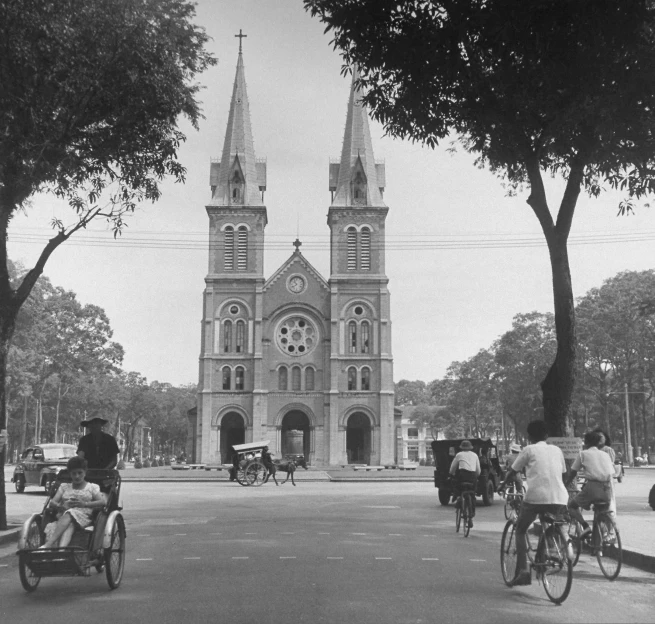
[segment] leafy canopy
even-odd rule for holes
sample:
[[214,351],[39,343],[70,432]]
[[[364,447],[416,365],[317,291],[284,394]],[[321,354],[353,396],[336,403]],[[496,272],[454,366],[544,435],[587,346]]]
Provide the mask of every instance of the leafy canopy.
[[[583,185],[591,195],[599,194],[603,180],[637,198],[655,189],[654,161],[655,93],[655,5],[647,0],[535,0],[461,0],[439,1],[415,0],[305,0],[305,8],[325,22],[347,64],[358,66],[365,102],[390,135],[420,141],[432,147],[455,132],[466,149],[478,155],[478,163],[505,177],[513,188],[528,180],[530,166],[567,177],[573,167],[584,166]],[[631,210],[631,201],[621,204],[621,210]]]
[[[0,0],[0,195],[0,212],[3,222],[35,192],[50,191],[69,201],[80,217],[87,216],[88,204],[95,204],[109,184],[113,183],[108,215],[119,230],[124,210],[133,210],[138,201],[159,199],[158,181],[168,174],[182,182],[186,171],[176,159],[177,149],[184,136],[176,127],[179,115],[187,117],[196,128],[201,114],[195,97],[200,87],[192,82],[194,75],[217,61],[202,48],[208,39],[203,30],[189,22],[195,13],[193,3],[181,0]],[[64,224],[56,223],[61,232]]]

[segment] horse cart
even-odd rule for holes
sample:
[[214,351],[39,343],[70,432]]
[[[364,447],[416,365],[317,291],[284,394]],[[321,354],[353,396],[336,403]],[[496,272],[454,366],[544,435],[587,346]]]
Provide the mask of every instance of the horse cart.
[[269,445],[270,441],[266,440],[264,441],[233,445],[233,448],[237,456],[233,461],[235,472],[235,477],[238,483],[244,486],[261,486],[266,480],[268,471],[264,464],[262,459],[263,449]]
[[126,530],[119,502],[121,480],[120,473],[115,470],[89,470],[86,474],[86,481],[98,484],[105,495],[106,502],[103,508],[95,512],[92,525],[84,529],[77,529],[69,545],[64,548],[43,548],[46,525],[57,520],[49,504],[62,483],[70,483],[71,479],[67,470],[60,471],[51,485],[42,512],[34,514],[26,520],[20,532],[18,545],[19,575],[22,586],[28,592],[35,591],[42,577],[67,576],[90,576],[92,567],[100,573],[104,570],[109,587],[114,590],[119,586],[124,571]]

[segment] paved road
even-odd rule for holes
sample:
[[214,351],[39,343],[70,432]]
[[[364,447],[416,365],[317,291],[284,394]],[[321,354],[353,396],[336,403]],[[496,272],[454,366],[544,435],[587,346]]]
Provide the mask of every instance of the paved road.
[[123,585],[116,591],[109,591],[103,576],[44,579],[34,595],[25,594],[19,584],[15,558],[7,548],[0,552],[0,619],[16,624],[46,621],[51,624],[87,621],[91,612],[98,623],[137,621],[181,624],[210,621],[251,624],[288,622],[301,623],[403,623],[471,621],[498,622],[653,622],[655,576],[626,567],[616,583],[607,583],[589,557],[576,568],[572,595],[561,608],[549,603],[541,586],[511,590],[502,583],[498,561],[499,541],[504,519],[501,505],[480,509],[470,538],[454,534],[453,509],[437,506],[434,490],[423,483],[323,483],[245,488],[230,483],[180,484],[125,483],[123,494],[128,533],[128,556]]

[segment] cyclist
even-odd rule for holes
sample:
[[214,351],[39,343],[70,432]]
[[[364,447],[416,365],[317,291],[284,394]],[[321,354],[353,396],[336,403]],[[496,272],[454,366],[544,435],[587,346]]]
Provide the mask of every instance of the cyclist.
[[615,475],[615,468],[608,454],[598,448],[604,443],[603,434],[597,431],[588,431],[584,437],[584,444],[585,448],[574,461],[567,477],[567,482],[572,481],[580,469],[584,468],[586,481],[578,494],[572,498],[568,505],[570,514],[584,528],[580,538],[584,538],[591,533],[591,529],[583,517],[580,508],[589,509],[592,503],[600,501],[612,504],[612,479]]
[[[463,489],[475,489],[478,478],[481,473],[480,461],[478,455],[474,452],[472,443],[468,440],[463,440],[460,446],[460,452],[457,453],[451,464],[449,472],[455,479],[455,486],[456,492],[458,499]],[[473,517],[475,514],[475,496],[471,496],[472,508],[471,512]],[[469,521],[469,527],[473,526],[472,517]]]
[[[506,471],[510,470],[514,462],[518,457],[521,451],[521,446],[515,442],[510,445],[510,453],[507,457],[505,465],[505,469]],[[519,494],[523,492],[523,482],[522,477],[520,473],[516,473],[513,478],[516,488],[516,492]]]
[[563,481],[567,470],[562,451],[557,447],[546,443],[548,436],[546,423],[542,420],[536,420],[528,423],[527,432],[530,443],[521,451],[508,472],[500,488],[504,489],[508,481],[522,470],[526,469],[526,481],[527,489],[516,524],[516,539],[517,561],[516,572],[511,586],[531,585],[531,573],[528,565],[526,532],[540,513],[563,514],[568,501],[568,493]]

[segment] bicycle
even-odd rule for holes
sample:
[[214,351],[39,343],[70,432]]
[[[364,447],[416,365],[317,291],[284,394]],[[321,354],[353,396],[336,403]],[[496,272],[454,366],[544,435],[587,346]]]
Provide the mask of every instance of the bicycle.
[[463,520],[463,531],[465,538],[469,535],[471,526],[475,501],[474,500],[475,495],[474,484],[462,483],[458,486],[462,488],[455,505],[456,517],[455,521],[456,527],[456,532],[459,532],[461,524]]
[[518,518],[518,516],[523,498],[523,494],[522,490],[518,489],[515,483],[511,483],[505,488],[501,494],[505,499],[504,511],[506,520],[510,520]]
[[[569,595],[572,584],[573,567],[568,551],[568,543],[563,534],[561,528],[564,522],[556,519],[554,515],[542,512],[539,516],[539,525],[535,524],[539,532],[539,537],[536,548],[532,547],[529,530],[526,536],[528,543],[528,556],[530,563],[530,571],[535,570],[537,580],[542,582],[545,591],[549,599],[556,604],[561,604]],[[516,572],[516,540],[515,536],[516,520],[512,519],[506,523],[501,540],[501,570],[505,584],[511,587]]]
[[618,577],[622,567],[622,548],[619,530],[609,511],[609,503],[602,501],[596,501],[591,504],[594,514],[592,525],[592,531],[590,537],[582,539],[582,527],[575,519],[571,518],[568,533],[573,552],[572,562],[575,567],[578,561],[583,548],[583,544],[587,544],[596,559],[603,574],[609,581],[613,581]]

